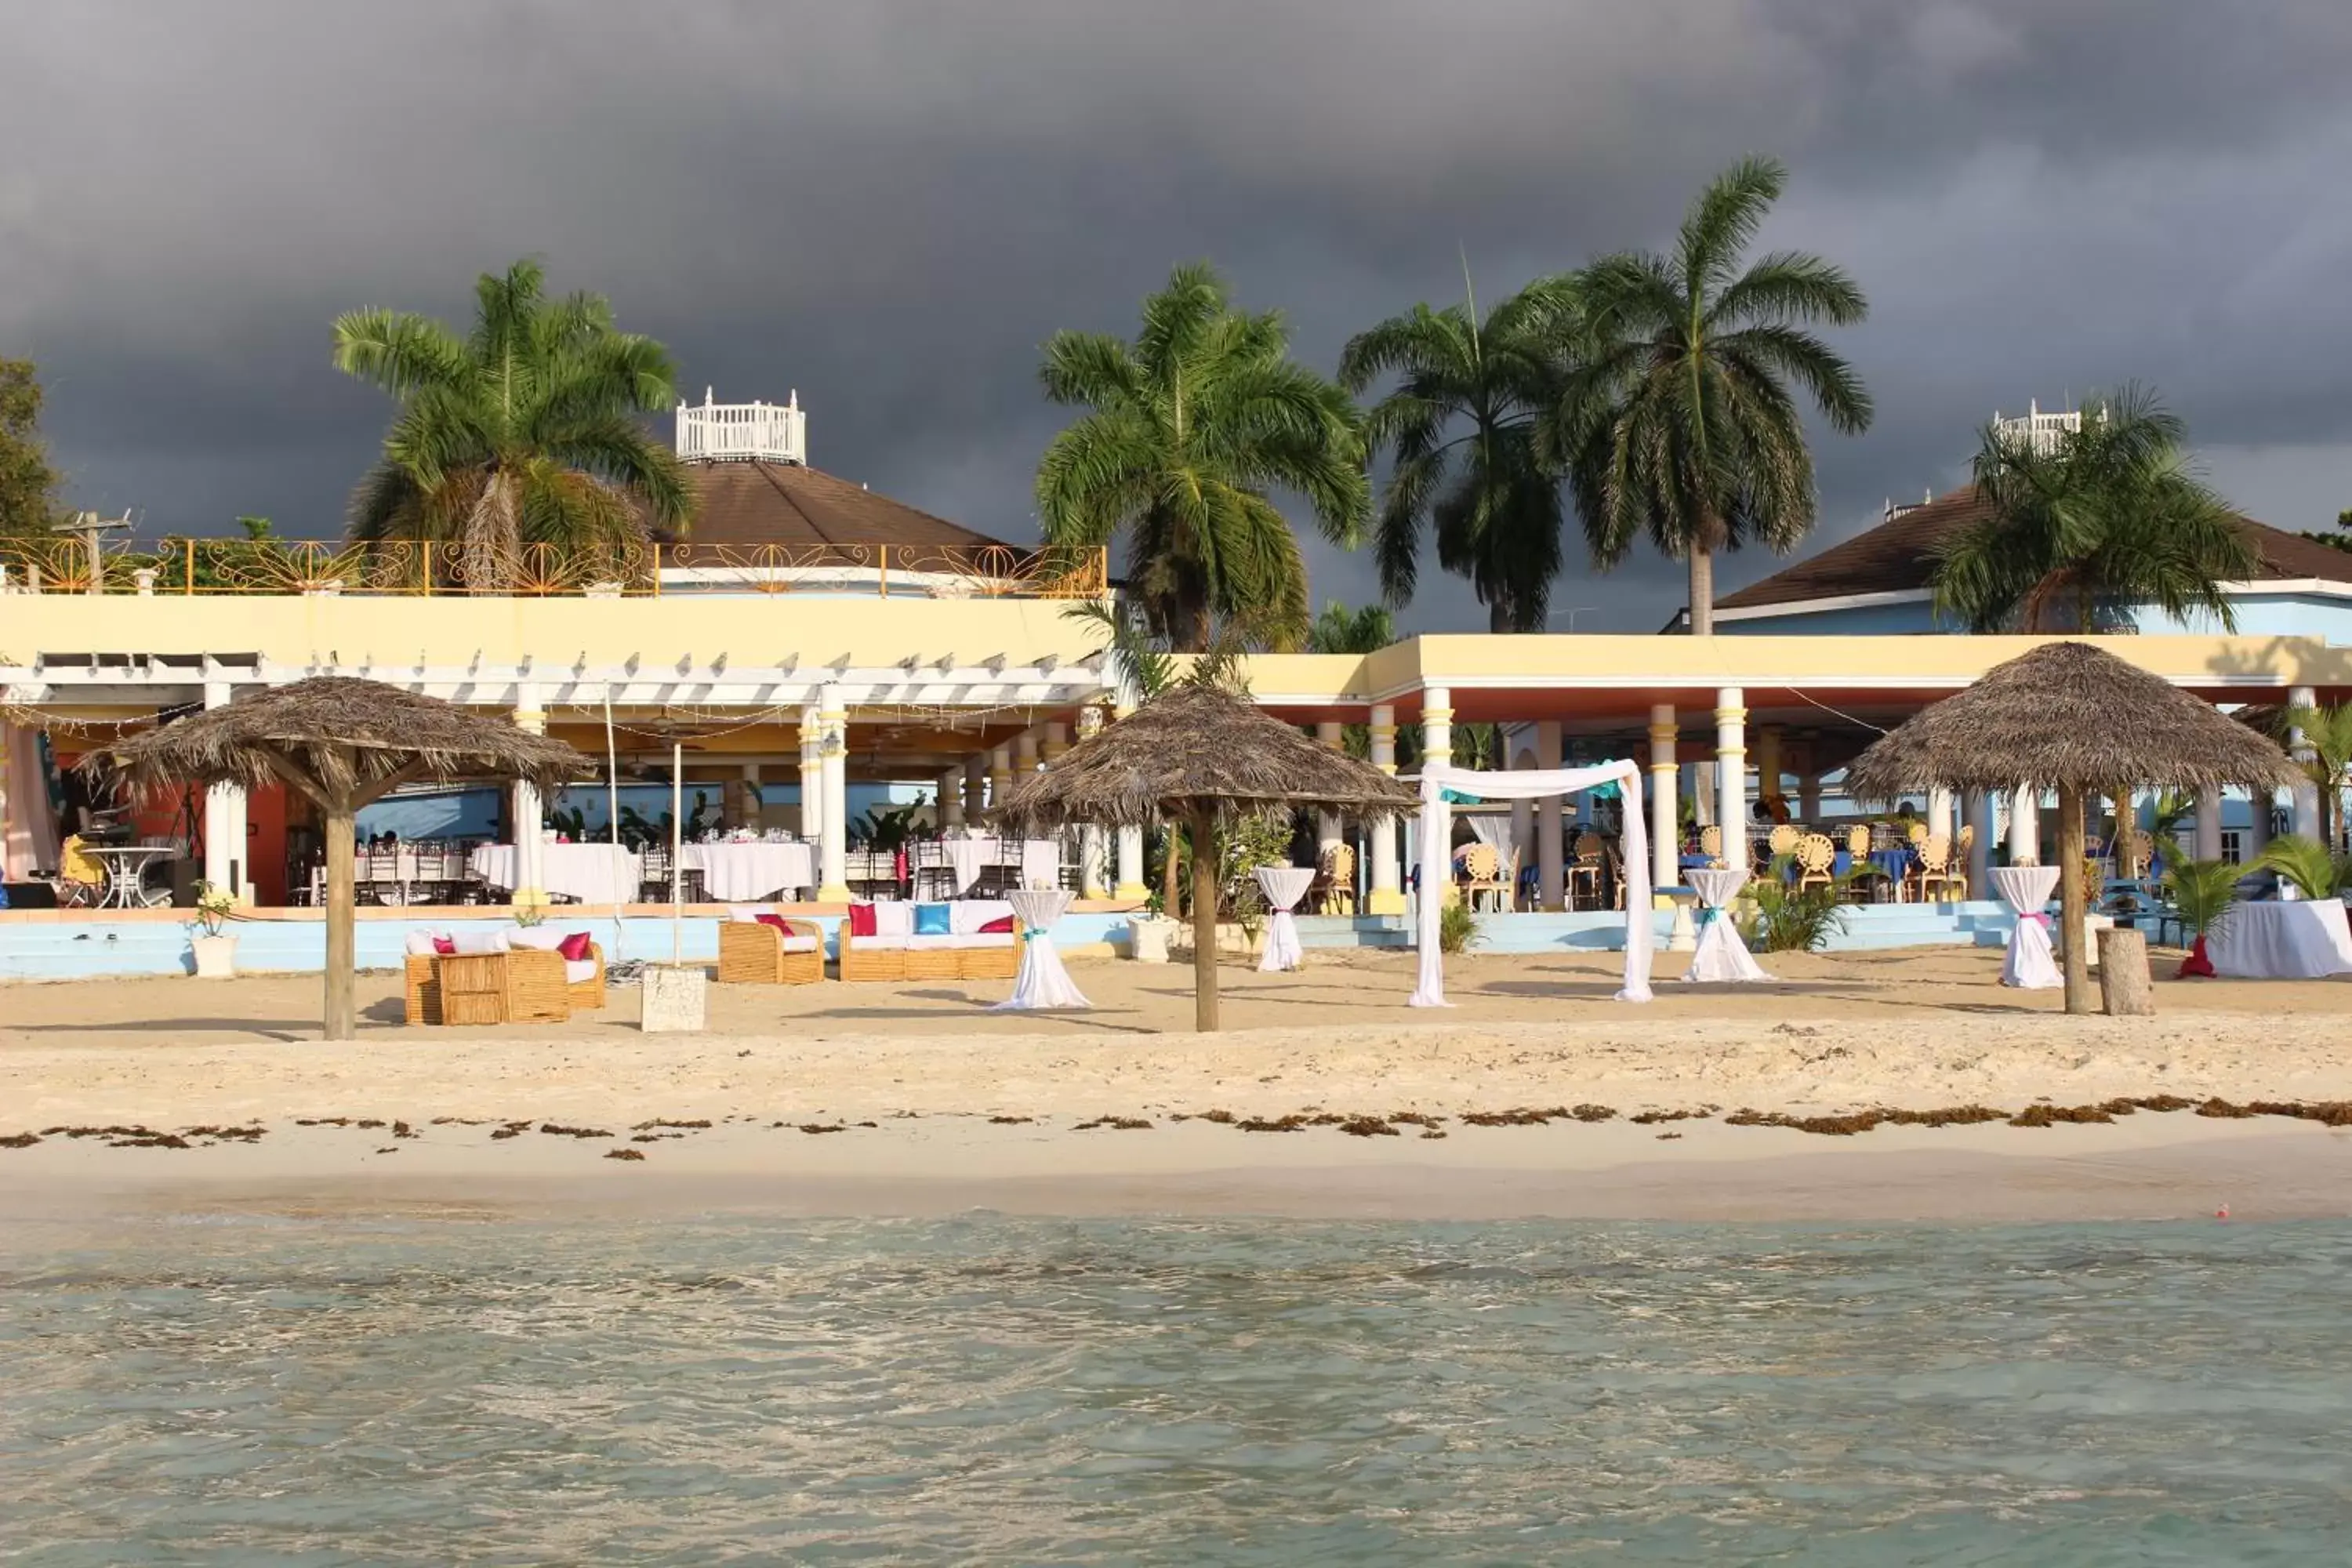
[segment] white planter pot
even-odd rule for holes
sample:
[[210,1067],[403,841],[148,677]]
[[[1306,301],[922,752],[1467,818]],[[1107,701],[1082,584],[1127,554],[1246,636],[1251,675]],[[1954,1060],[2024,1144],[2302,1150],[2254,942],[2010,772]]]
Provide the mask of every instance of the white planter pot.
[[705,1026],[708,975],[703,966],[683,965],[647,965],[641,973],[641,1032],[700,1032]]
[[1161,917],[1136,916],[1129,921],[1129,957],[1139,963],[1164,964],[1170,962],[1170,942],[1178,923]]
[[196,977],[207,979],[229,979],[235,977],[235,951],[238,938],[228,934],[216,935],[196,934],[190,938]]

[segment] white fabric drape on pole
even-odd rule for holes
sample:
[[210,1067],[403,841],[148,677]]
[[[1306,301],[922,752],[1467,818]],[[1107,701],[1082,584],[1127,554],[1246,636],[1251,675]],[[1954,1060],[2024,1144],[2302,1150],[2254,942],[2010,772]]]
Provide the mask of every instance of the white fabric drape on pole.
[[2053,947],[2042,912],[2055,890],[2061,867],[2013,866],[1993,868],[1991,875],[1994,886],[2017,917],[2006,951],[2000,984],[2016,988],[2045,989],[2061,987],[2064,981],[2053,958]]
[[1025,889],[1008,891],[1007,900],[1025,929],[1013,994],[990,1010],[1002,1011],[1088,1008],[1091,1005],[1068,974],[1049,935],[1051,928],[1066,910],[1072,896],[1066,889]]
[[1620,760],[1585,768],[1554,771],[1475,772],[1436,763],[1425,764],[1421,774],[1421,874],[1417,917],[1418,984],[1410,1000],[1414,1006],[1444,1006],[1442,955],[1439,944],[1440,908],[1451,878],[1443,825],[1443,792],[1449,790],[1489,799],[1536,799],[1580,792],[1609,782],[1621,785],[1623,827],[1620,848],[1624,870],[1626,916],[1623,979],[1617,999],[1643,1003],[1651,1000],[1650,973],[1653,940],[1649,853],[1640,794],[1640,771],[1634,763]]
[[1316,874],[1315,868],[1258,867],[1254,874],[1271,910],[1260,972],[1295,971],[1303,965],[1303,951],[1292,911],[1311,886]]
[[1508,859],[1515,843],[1510,816],[1507,812],[1464,809],[1456,807],[1456,819],[1466,824],[1477,843],[1496,849],[1500,858]]

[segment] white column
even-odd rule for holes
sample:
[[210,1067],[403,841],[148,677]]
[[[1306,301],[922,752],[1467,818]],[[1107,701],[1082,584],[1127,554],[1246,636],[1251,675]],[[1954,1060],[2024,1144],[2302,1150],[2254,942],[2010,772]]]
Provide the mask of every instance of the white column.
[[1652,794],[1650,829],[1654,890],[1679,884],[1676,741],[1678,729],[1673,706],[1659,704],[1653,707],[1649,729]]
[[[1512,802],[1511,819],[1512,843],[1517,854],[1519,869],[1532,868],[1538,858],[1538,849],[1535,842],[1538,800],[1519,797]],[[1538,765],[1532,747],[1520,747],[1503,764],[1511,771],[1535,771]],[[1517,886],[1515,873],[1514,886],[1505,907],[1517,909]],[[1556,803],[1545,802],[1540,804],[1550,805]]]
[[1058,721],[1046,723],[1040,756],[1043,767],[1050,770],[1068,750],[1068,725]]
[[1984,900],[1993,897],[1990,870],[1992,863],[1994,827],[1993,795],[1990,791],[1969,791],[1966,800],[1968,817],[1975,830],[1968,858],[1967,870],[1971,898]]
[[[1370,883],[1364,910],[1370,915],[1401,915],[1405,910],[1399,868],[1398,844],[1399,822],[1393,818],[1368,824],[1370,845]],[[1391,704],[1375,704],[1370,709],[1369,753],[1370,763],[1383,773],[1393,776],[1397,773],[1395,710]]]
[[1822,785],[1819,773],[1807,773],[1800,775],[1797,817],[1810,826],[1819,827],[1822,813]]
[[1741,688],[1727,687],[1719,689],[1715,715],[1717,725],[1716,769],[1717,790],[1717,816],[1722,833],[1725,858],[1731,865],[1741,865],[1748,820],[1746,799],[1746,758],[1744,691]]
[[[1112,872],[1109,865],[1111,835],[1101,823],[1087,823],[1080,834],[1080,895],[1088,900],[1105,900],[1112,895]],[[1090,705],[1080,710],[1077,718],[1077,740],[1083,744],[1099,734],[1105,722],[1101,707]]]
[[963,768],[963,816],[968,826],[977,821],[986,810],[989,754],[983,752],[969,759]]
[[2196,801],[2193,837],[2193,857],[2201,860],[2220,859],[2222,853],[2221,825],[2222,793],[2217,786],[2200,790]]
[[[1451,764],[1451,732],[1453,713],[1449,688],[1424,687],[1422,713],[1424,764]],[[1454,885],[1451,874],[1452,816],[1450,807],[1440,801],[1433,814],[1436,837],[1435,853],[1440,864],[1449,868],[1440,889],[1434,890],[1444,901],[1451,902],[1454,896]],[[1416,865],[1428,858],[1432,848],[1424,844],[1416,850]],[[1433,892],[1423,881],[1419,896],[1428,899]]]
[[1758,799],[1768,802],[1782,797],[1783,763],[1782,731],[1779,725],[1760,725],[1758,730],[1756,752],[1758,777]]
[[741,763],[739,766],[739,777],[730,793],[733,798],[728,803],[726,813],[731,826],[758,830],[761,826],[763,805],[761,795],[761,767],[758,761]]
[[[1318,813],[1317,843],[1317,863],[1321,865],[1332,849],[1345,842],[1342,819],[1337,812],[1323,811]],[[1318,722],[1316,731],[1318,742],[1336,752],[1344,750],[1344,726],[1335,721]]]
[[[1145,864],[1144,829],[1137,826],[1122,826],[1117,829],[1115,839],[1116,864],[1113,897],[1122,901],[1138,902],[1149,898],[1149,889],[1144,886]],[[1131,716],[1138,707],[1131,687],[1122,680],[1114,702],[1112,716],[1115,721]],[[1170,918],[1174,918],[1175,910],[1162,911]]]
[[2009,864],[2013,865],[2039,864],[2040,831],[2040,791],[2031,784],[2019,786],[2013,795],[2009,837]]
[[1010,745],[999,745],[989,752],[989,800],[992,807],[1002,805],[1012,787],[1013,776],[1012,749]]
[[1014,752],[1014,772],[1018,777],[1025,777],[1038,771],[1040,758],[1038,732],[1034,727],[1024,731],[1016,738]]
[[[2297,835],[2316,838],[2321,832],[2319,786],[2315,781],[2305,780],[2295,784],[2293,793],[2293,831]],[[2315,753],[2307,742],[2300,727],[2290,730],[2289,752],[2299,766],[2314,761]],[[2290,689],[2287,700],[2289,709],[2307,709],[2316,707],[2315,691],[2308,686]]]
[[[1564,910],[1564,855],[1562,813],[1567,802],[1560,797],[1549,797],[1539,802],[1537,833],[1540,905],[1547,911]],[[1539,721],[1536,726],[1537,767],[1542,771],[1559,771],[1564,766],[1562,728],[1558,721]]]
[[[512,816],[517,855],[517,886],[511,897],[516,904],[545,901],[542,813],[545,807],[536,786],[520,782],[512,787]],[[516,727],[532,734],[544,734],[545,716],[535,684],[524,683],[517,687],[517,705],[511,719]]]
[[1955,822],[1956,794],[1948,789],[1935,787],[1928,792],[1926,820],[1929,834],[1944,836],[1957,843],[1958,828]]
[[801,837],[803,841],[821,844],[824,821],[824,796],[821,708],[813,702],[802,707],[799,725],[800,745],[800,805]]
[[935,815],[941,828],[964,826],[965,820],[965,805],[963,795],[965,778],[964,769],[960,766],[947,769],[939,777],[936,787]]
[[820,902],[847,903],[851,897],[845,879],[846,816],[846,712],[841,688],[830,682],[820,689],[818,724],[820,734],[823,823],[821,839],[821,886],[816,895]]
[[[204,880],[219,889],[229,889],[244,879],[245,839],[234,824],[243,802],[243,787],[225,783],[208,787],[204,804]],[[226,706],[233,699],[233,690],[227,682],[206,682],[203,692],[206,710]]]

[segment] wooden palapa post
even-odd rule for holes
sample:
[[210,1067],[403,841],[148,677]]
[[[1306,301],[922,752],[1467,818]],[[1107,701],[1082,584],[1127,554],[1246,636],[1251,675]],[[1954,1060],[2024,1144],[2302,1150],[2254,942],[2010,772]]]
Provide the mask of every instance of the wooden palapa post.
[[1220,854],[1213,809],[1197,804],[1188,818],[1192,862],[1193,933],[1196,1001],[1196,1030],[1212,1033],[1219,1028],[1217,956],[1218,875]]
[[2062,784],[2056,791],[2059,818],[2057,853],[2060,863],[2060,890],[2064,1010],[2071,1015],[2094,1011],[2090,995],[2084,935],[2086,910],[2083,882],[2085,854],[2083,791]]

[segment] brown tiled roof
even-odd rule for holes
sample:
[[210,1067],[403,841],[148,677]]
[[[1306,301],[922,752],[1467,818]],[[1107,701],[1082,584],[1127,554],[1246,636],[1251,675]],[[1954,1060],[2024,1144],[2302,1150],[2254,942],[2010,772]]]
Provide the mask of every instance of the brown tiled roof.
[[[1927,589],[1936,563],[1936,551],[1947,539],[1988,517],[1989,508],[1971,485],[1911,510],[1716,602],[1717,610],[1792,605],[1815,600]],[[2255,580],[2322,579],[2352,583],[2352,555],[2242,517],[2239,523],[2260,555]]]
[[866,545],[984,547],[1003,542],[812,468],[761,461],[692,462],[686,468],[699,502],[688,539],[695,545]]

